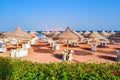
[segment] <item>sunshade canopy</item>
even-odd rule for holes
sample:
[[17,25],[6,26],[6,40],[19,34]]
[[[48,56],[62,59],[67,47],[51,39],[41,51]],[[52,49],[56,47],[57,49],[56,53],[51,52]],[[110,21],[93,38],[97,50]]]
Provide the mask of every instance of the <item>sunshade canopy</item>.
[[113,35],[117,33],[112,30],[108,32],[110,33],[108,34]]
[[88,36],[91,32],[87,30],[84,32],[84,36],[87,37],[88,37]]
[[12,38],[25,39],[32,39],[32,36],[26,32],[20,29],[22,28],[18,27],[15,29],[15,30],[4,33],[5,36]]
[[103,29],[100,33],[101,36],[108,36],[108,33],[104,31],[106,30]]
[[100,39],[104,39],[103,38],[100,34],[97,33],[99,32],[93,31],[94,32],[90,33],[89,38],[96,40]]
[[71,30],[70,29],[68,26],[65,31],[64,31],[56,37],[59,39],[66,40],[76,40],[77,41],[81,39],[81,37]]

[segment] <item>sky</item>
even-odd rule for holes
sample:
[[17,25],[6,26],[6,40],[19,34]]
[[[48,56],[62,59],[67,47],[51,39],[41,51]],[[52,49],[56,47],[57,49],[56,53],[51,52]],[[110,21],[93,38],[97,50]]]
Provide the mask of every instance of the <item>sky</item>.
[[6,31],[13,30],[18,26],[19,26],[24,30],[34,30],[38,31],[45,30],[49,30],[54,29],[59,30],[63,30],[67,27],[69,27],[74,30],[103,30],[101,29],[108,30],[116,30],[120,31],[120,0],[0,0],[0,31]]

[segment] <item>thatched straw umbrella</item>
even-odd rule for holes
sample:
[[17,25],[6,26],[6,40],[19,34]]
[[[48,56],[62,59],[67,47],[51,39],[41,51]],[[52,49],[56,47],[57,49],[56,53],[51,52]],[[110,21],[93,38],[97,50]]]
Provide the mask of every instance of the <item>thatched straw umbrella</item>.
[[106,30],[103,29],[100,33],[101,36],[108,36],[108,33],[104,31]]
[[79,32],[77,33],[81,35],[84,33],[81,31]]
[[97,33],[99,32],[93,31],[94,32],[90,33],[89,38],[93,39],[94,40],[104,39],[103,38],[100,34]]
[[120,43],[120,32],[118,32],[114,35],[112,35],[107,38],[110,40],[110,42],[113,41]]
[[99,39],[103,39],[103,37],[99,34],[97,33],[99,32],[93,31],[89,36],[90,39],[91,37],[92,41],[92,45],[91,49],[95,51],[97,50],[96,47],[97,43],[96,43]]
[[88,37],[88,36],[91,32],[87,30],[84,32],[84,36],[87,37]]
[[67,27],[65,31],[62,32],[62,33],[57,36],[58,39],[63,40],[67,40],[67,60],[68,58],[68,50],[69,44],[68,46],[68,41],[78,41],[82,38],[80,36],[75,33],[76,32],[71,31],[69,27]]
[[30,31],[29,33],[32,37],[36,37],[37,32],[35,31]]
[[54,31],[50,37],[51,38],[56,39],[56,37],[62,32],[57,31]]
[[[4,35],[10,38],[22,39],[29,40],[27,39],[32,39],[32,36],[26,32],[20,29],[22,28],[18,27],[14,30],[9,32],[4,33]],[[17,49],[19,45],[19,44],[18,42],[17,45]]]
[[53,31],[48,34],[46,34],[44,35],[50,38],[56,39],[56,36],[61,33],[58,31]]
[[69,27],[67,27],[66,30],[56,37],[59,38],[57,39],[64,40],[75,41],[79,41],[81,38],[79,35],[72,31],[71,31]]
[[117,33],[112,30],[108,32],[110,33],[108,34],[113,35]]
[[73,32],[78,36],[79,36],[79,39],[82,39],[84,37],[82,35],[78,33],[74,30]]
[[42,34],[47,35],[52,33],[49,31],[43,31]]
[[53,31],[48,31],[43,34],[46,36],[51,38],[53,38],[51,37],[55,35],[59,32],[55,31],[51,30]]
[[5,36],[12,38],[25,39],[31,39],[33,37],[31,35],[26,32],[20,29],[22,28],[18,27],[14,30],[9,32],[4,33]]

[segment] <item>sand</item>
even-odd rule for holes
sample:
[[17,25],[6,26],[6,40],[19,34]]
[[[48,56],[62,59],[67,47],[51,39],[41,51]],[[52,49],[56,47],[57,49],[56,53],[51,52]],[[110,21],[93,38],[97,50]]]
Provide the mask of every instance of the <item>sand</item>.
[[[116,59],[116,50],[120,50],[120,44],[107,44],[107,47],[103,48],[97,47],[97,51],[92,51],[90,50],[91,44],[79,44],[75,47],[69,47],[70,50],[74,50],[73,58],[71,62],[82,62],[97,63],[101,63],[108,62],[110,63],[117,62]],[[35,44],[30,47],[32,48],[29,48],[29,55],[24,57],[21,57],[21,60],[29,60],[33,62],[45,63],[56,62],[63,62],[62,57],[62,51],[66,49],[65,42],[64,44],[60,44],[60,50],[52,50],[52,48],[48,45],[49,44],[43,41],[44,40],[39,39],[39,40],[35,42]],[[16,47],[16,45],[12,45],[9,43],[6,44],[7,50],[5,53],[0,53],[0,56],[9,57],[10,57],[10,51],[11,49],[15,49]]]

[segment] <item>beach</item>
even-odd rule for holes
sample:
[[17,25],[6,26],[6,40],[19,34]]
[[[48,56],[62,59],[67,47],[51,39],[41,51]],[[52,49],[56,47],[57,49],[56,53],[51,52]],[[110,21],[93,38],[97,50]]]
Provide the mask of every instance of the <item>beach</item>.
[[[117,57],[116,52],[118,50],[120,50],[119,45],[120,47],[120,44],[106,44],[108,45],[104,48],[103,46],[103,48],[97,47],[97,51],[93,51],[89,48],[91,48],[91,44],[85,44],[79,43],[77,46],[73,47],[69,47],[69,50],[73,50],[74,52],[72,58],[73,58],[72,61],[68,61],[71,62],[81,62],[96,63],[102,63],[106,62],[110,63],[117,62],[116,57]],[[67,43],[60,44],[60,49],[58,50],[52,50],[52,47],[49,46],[49,44],[41,39],[37,39],[39,40],[35,41],[35,44],[30,45],[32,46],[28,49],[28,56],[20,57],[21,60],[26,60],[34,62],[43,63],[48,63],[63,62],[62,56],[63,57],[62,51],[66,49],[66,48],[65,44]],[[0,53],[0,56],[6,57],[10,57],[10,53],[11,49],[15,49],[16,47],[16,45],[13,45],[9,43],[6,44],[7,51],[4,53]]]

